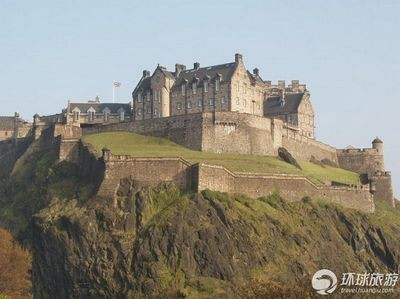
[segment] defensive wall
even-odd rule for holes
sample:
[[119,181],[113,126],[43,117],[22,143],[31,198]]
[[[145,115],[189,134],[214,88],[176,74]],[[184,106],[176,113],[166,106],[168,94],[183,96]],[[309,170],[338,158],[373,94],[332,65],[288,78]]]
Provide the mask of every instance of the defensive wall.
[[100,125],[82,128],[82,134],[89,134],[114,131],[125,131],[167,138],[183,146],[196,150],[221,153],[226,152],[232,152],[245,154],[277,156],[277,151],[280,146],[286,147],[294,157],[309,161],[312,155],[319,160],[328,159],[337,164],[336,149],[312,139],[286,133],[281,120],[267,118],[251,114],[232,112],[216,112],[214,113],[201,113],[133,121],[114,124]]
[[16,162],[23,154],[29,146],[33,140],[29,137],[24,138],[14,138],[5,140],[0,142],[0,178],[6,177],[11,173]]
[[210,165],[200,163],[193,165],[181,158],[138,158],[122,155],[114,155],[108,150],[103,150],[103,157],[97,163],[104,163],[104,178],[99,188],[98,196],[114,196],[122,179],[128,178],[149,185],[154,185],[164,181],[172,181],[182,189],[201,191],[207,189],[224,192],[235,193],[242,193],[252,197],[259,197],[268,195],[279,190],[282,197],[290,201],[299,201],[305,196],[310,196],[314,198],[331,200],[346,207],[353,208],[366,212],[373,212],[375,208],[373,198],[368,185],[324,186],[318,186],[303,176],[289,175],[234,173],[220,166]]
[[362,174],[362,173],[369,174],[373,173],[376,171],[384,171],[383,153],[377,149],[371,148],[365,148],[363,149],[338,149],[337,151],[338,161],[341,168],[353,171]]

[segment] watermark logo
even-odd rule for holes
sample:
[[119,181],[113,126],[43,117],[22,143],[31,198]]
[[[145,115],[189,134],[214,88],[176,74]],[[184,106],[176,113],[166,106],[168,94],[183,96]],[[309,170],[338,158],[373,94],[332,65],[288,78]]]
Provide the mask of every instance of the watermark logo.
[[312,278],[312,286],[317,293],[321,295],[328,295],[334,292],[337,286],[337,278],[335,274],[331,271],[326,269],[322,269],[322,270],[317,271]]

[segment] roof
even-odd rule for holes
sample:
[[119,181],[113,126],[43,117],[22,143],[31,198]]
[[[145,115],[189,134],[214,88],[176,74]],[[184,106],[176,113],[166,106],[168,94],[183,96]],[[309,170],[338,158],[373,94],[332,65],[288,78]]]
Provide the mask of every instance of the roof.
[[267,116],[275,115],[292,113],[296,113],[303,97],[303,93],[296,93],[294,94],[286,94],[284,99],[284,103],[282,104],[281,98],[280,96],[276,96],[268,97],[264,105],[264,115]]
[[200,82],[207,78],[212,79],[216,78],[218,73],[221,77],[222,82],[230,81],[231,78],[236,68],[236,62],[232,62],[230,63],[222,64],[213,66],[203,67],[202,68],[185,70],[180,73],[174,85],[175,86],[180,86],[185,79],[189,83],[194,81],[196,77]]
[[0,116],[0,129],[2,130],[9,129],[13,130],[14,128],[14,117],[10,116]]
[[383,143],[382,139],[381,141],[377,136],[373,141],[372,143]]
[[125,113],[129,113],[131,108],[130,104],[122,103],[70,103],[70,110],[72,113],[73,109],[78,108],[81,112],[85,113],[86,112],[92,107],[95,111],[97,113],[103,113],[104,109],[108,108],[110,111],[110,113],[120,113],[117,111],[121,108],[124,109]]

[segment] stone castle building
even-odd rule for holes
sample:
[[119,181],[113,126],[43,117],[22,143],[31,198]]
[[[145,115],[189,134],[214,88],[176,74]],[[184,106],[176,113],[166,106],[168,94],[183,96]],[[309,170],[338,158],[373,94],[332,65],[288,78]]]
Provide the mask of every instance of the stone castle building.
[[28,136],[32,129],[32,124],[20,118],[19,114],[17,112],[12,116],[0,116],[0,141],[9,139],[14,138],[23,138],[27,136]]
[[314,139],[314,114],[309,93],[305,85],[300,84],[296,79],[289,86],[285,86],[285,81],[279,81],[277,85],[272,85],[270,81],[264,81],[259,74],[259,70],[255,68],[252,73],[247,70],[243,62],[242,55],[236,53],[234,62],[214,66],[202,67],[196,62],[191,69],[187,69],[185,65],[176,64],[174,73],[159,65],[158,65],[151,76],[148,70],[143,71],[143,75],[132,94],[132,116],[134,120],[139,120],[207,112],[236,112],[281,119],[285,127],[289,128],[302,136]]
[[78,102],[74,102],[68,101],[67,108],[63,111],[62,116],[63,122],[69,124],[73,124],[78,125],[83,127],[98,124],[103,124],[120,122],[129,121],[131,120],[131,107],[130,103],[101,103],[99,97],[96,97],[94,101],[89,101],[86,103]]
[[[55,147],[58,151],[60,160],[69,160],[82,166],[82,171],[94,169],[93,175],[103,174],[106,193],[112,195],[124,175],[150,184],[171,179],[184,188],[207,189],[226,192],[240,192],[255,196],[269,194],[277,188],[289,199],[298,200],[307,195],[319,198],[331,198],[346,206],[368,211],[374,211],[374,199],[381,199],[395,206],[390,172],[386,171],[384,164],[383,142],[377,137],[370,148],[361,149],[352,148],[338,149],[315,139],[314,113],[309,92],[305,86],[295,79],[287,87],[283,80],[276,85],[262,79],[257,68],[250,72],[245,68],[241,54],[236,54],[234,62],[201,68],[199,63],[195,63],[192,70],[178,63],[173,72],[158,65],[151,76],[149,71],[143,71],[143,75],[132,94],[133,103],[100,103],[99,97],[86,103],[70,102],[62,113],[46,116],[35,115],[31,134],[34,146],[38,141],[42,146]],[[83,134],[123,131],[167,138],[192,150],[219,153],[233,153],[263,156],[278,156],[279,149],[284,148],[296,159],[351,170],[361,175],[361,185],[348,185],[336,182],[325,182],[321,185],[316,185],[305,177],[273,174],[268,175],[237,173],[211,165],[191,165],[181,159],[172,158],[160,159],[156,157],[147,159],[103,154],[103,160],[89,159],[80,139]],[[23,133],[17,114],[14,119],[0,118],[0,137],[11,134],[18,139]],[[19,153],[26,147],[25,143],[2,141],[0,145],[0,164],[9,165],[3,169],[12,169],[9,161],[18,160],[18,154],[9,159],[10,147],[17,147]]]

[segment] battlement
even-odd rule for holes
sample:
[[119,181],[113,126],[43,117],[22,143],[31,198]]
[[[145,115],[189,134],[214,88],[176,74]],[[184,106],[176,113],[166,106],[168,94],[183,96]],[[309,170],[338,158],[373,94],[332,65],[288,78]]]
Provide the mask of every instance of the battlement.
[[358,209],[367,212],[374,212],[373,198],[368,185],[318,185],[311,181],[306,176],[285,174],[269,174],[238,172],[233,172],[221,166],[202,163],[193,164],[181,158],[140,158],[127,155],[113,155],[109,149],[103,149],[103,159],[105,172],[103,181],[100,186],[98,196],[114,196],[122,179],[128,178],[149,185],[154,185],[164,181],[171,181],[184,190],[192,190],[201,191],[207,189],[224,192],[235,193],[242,193],[252,197],[266,196],[274,192],[279,191],[282,197],[290,201],[298,201],[307,195],[315,198],[328,199],[347,207]]

